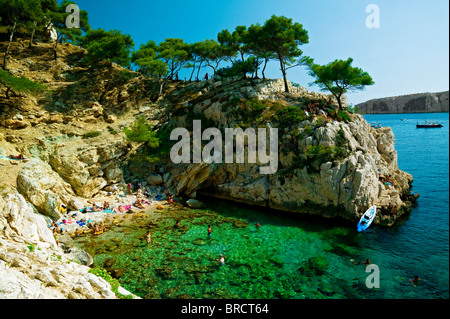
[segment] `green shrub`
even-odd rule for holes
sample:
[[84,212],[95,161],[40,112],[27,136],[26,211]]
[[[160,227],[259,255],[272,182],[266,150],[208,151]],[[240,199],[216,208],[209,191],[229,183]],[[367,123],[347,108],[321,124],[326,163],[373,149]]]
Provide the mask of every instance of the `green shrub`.
[[151,148],[155,148],[159,147],[160,140],[157,136],[157,132],[153,130],[153,125],[149,124],[144,116],[139,116],[130,128],[124,128],[124,132],[128,140],[135,142],[141,143],[145,142],[147,146]]
[[111,276],[105,269],[96,267],[97,268],[91,268],[88,272],[102,278],[108,282],[111,286],[111,291],[115,293],[115,295],[121,299],[133,299],[135,298],[131,295],[125,295],[118,293],[118,289],[120,285],[117,279],[112,278]]
[[359,113],[359,108],[355,106],[351,105],[350,105],[347,107],[347,111],[350,113],[356,114]]
[[102,134],[101,133],[100,131],[91,131],[86,133],[85,133],[83,137],[84,138],[86,138],[84,139],[96,137]]
[[30,244],[27,246],[30,252],[34,252],[36,248],[36,245],[31,243],[32,244]]
[[313,130],[309,124],[307,125],[303,128],[303,132],[308,136],[312,135],[314,131]]
[[32,94],[32,95],[36,95],[43,92],[47,90],[46,86],[40,83],[31,80],[23,76],[19,77],[15,77],[8,72],[4,70],[0,70],[0,83],[8,89],[14,91]]
[[315,123],[316,127],[321,127],[326,126],[326,125],[328,122],[328,120],[323,116],[318,116]]
[[276,112],[276,113],[280,127],[284,128],[289,127],[300,122],[304,121],[306,118],[306,116],[303,110],[295,106],[288,106],[284,108]]
[[351,121],[351,118],[348,112],[342,110],[338,110],[337,119],[338,121],[342,121],[346,123]]
[[343,130],[342,125],[339,125],[340,128],[337,133],[335,144],[337,147],[341,147],[348,146],[348,141],[346,137],[345,138],[345,133]]
[[318,166],[319,166],[323,163],[330,161],[333,161],[335,156],[335,147],[331,146],[329,147],[325,147],[322,145],[312,146],[314,145],[308,145],[305,151],[305,154],[310,163],[317,162]]
[[250,100],[245,100],[241,106],[242,111],[243,109],[244,117],[248,120],[253,120],[260,116],[261,116],[262,112],[267,108],[267,105],[263,102],[257,99],[252,99]]
[[114,135],[117,135],[118,133],[115,129],[110,126],[107,127],[107,128],[110,133]]

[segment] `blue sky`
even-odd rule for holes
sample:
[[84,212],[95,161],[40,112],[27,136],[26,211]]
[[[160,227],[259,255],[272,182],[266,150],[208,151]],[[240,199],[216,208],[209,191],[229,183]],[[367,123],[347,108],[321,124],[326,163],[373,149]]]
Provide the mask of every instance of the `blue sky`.
[[[102,28],[107,30],[116,29],[131,35],[135,43],[135,49],[149,40],[154,40],[157,44],[167,38],[181,38],[189,43],[207,39],[216,39],[218,32],[226,28],[232,31],[238,25],[263,24],[273,14],[286,16],[302,24],[309,34],[309,43],[301,47],[305,55],[313,57],[318,64],[325,64],[336,59],[346,59],[352,56],[354,66],[360,67],[373,77],[376,84],[360,92],[348,94],[350,104],[356,104],[374,98],[415,93],[444,91],[449,89],[449,4],[447,0],[308,0],[230,0],[226,1],[184,0],[147,1],[143,0],[118,1],[114,0],[74,0],[80,8],[88,11],[91,27],[95,29]],[[317,87],[307,85],[313,80],[302,66],[288,70],[288,79],[317,92]],[[370,4],[378,5],[380,13],[380,28],[366,28],[366,18],[371,13],[366,13],[366,7]],[[281,73],[276,62],[272,62],[265,74],[271,78],[281,78]]]

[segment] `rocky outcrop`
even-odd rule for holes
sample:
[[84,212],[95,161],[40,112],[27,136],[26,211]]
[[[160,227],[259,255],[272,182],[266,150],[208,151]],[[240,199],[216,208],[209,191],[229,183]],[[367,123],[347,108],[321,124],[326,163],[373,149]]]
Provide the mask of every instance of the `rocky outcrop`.
[[[36,146],[35,153],[43,160],[48,162],[51,167],[73,190],[76,195],[82,197],[89,198],[96,194],[103,188],[108,185],[116,183],[123,183],[123,173],[121,167],[123,161],[132,148],[131,145],[126,142],[123,137],[114,138],[101,136],[86,139],[76,138],[66,140],[62,143],[47,141]],[[64,200],[63,203],[68,203],[68,200]]]
[[369,100],[369,101],[355,105],[359,110],[359,112],[367,114],[377,114],[400,113],[426,113],[449,112],[449,94],[448,90],[443,92],[435,93],[423,93],[390,97]]
[[[291,212],[319,214],[330,217],[341,217],[351,220],[358,220],[366,209],[375,204],[380,208],[375,223],[391,226],[399,216],[408,211],[411,203],[405,200],[405,196],[409,191],[413,176],[398,169],[395,139],[391,128],[374,129],[359,115],[353,114],[350,121],[333,121],[310,117],[304,121],[282,129],[279,133],[280,148],[278,173],[271,175],[260,175],[259,164],[206,164],[174,164],[169,161],[167,168],[170,174],[166,185],[178,195],[184,195],[193,198],[200,194]],[[242,119],[241,110],[224,98],[227,92],[223,87],[219,86],[203,93],[202,99],[185,102],[180,108],[187,107],[194,111],[192,115],[175,116],[181,112],[175,112],[174,121],[182,127],[189,127],[189,118],[202,118],[207,121],[213,121],[218,128],[235,127]],[[337,145],[340,133],[348,148],[348,156],[337,160],[314,162],[309,166],[296,162],[309,146],[328,151]],[[268,97],[274,98],[277,93],[270,90],[262,83],[238,87],[234,86],[230,91],[235,95],[242,93],[258,100]],[[282,101],[300,105],[304,99],[330,99],[325,95],[310,96],[306,91],[299,91]],[[268,118],[266,122],[257,124],[271,127],[274,121],[270,120],[277,114],[265,115],[271,107],[281,107],[276,105],[267,107],[261,116]],[[390,175],[393,181],[390,185],[379,180],[379,174]],[[272,87],[273,82],[268,82]]]
[[7,239],[14,239],[14,240],[35,245],[41,248],[57,248],[56,243],[44,217],[36,212],[34,207],[30,204],[19,194],[9,194],[6,199],[0,198],[0,227],[3,237]]
[[[81,264],[86,257],[83,253],[79,252],[68,254],[64,253],[57,245],[44,217],[36,212],[33,206],[24,199],[21,194],[10,194],[4,198],[0,196],[0,299],[117,299],[116,295],[107,281],[89,272],[90,268]],[[124,295],[131,294],[121,287],[118,292]]]
[[68,203],[74,193],[70,185],[62,179],[60,175],[53,171],[49,164],[38,159],[34,159],[24,166],[17,178],[17,188],[19,192],[43,214],[48,216],[56,220],[60,217],[59,210],[60,205]]

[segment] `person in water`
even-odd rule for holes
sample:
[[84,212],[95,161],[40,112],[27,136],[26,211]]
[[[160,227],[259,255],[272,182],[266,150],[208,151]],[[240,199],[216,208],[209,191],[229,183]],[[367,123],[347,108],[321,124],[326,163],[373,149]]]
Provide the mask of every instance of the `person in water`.
[[151,243],[151,235],[150,231],[148,231],[145,238],[147,245]]
[[208,237],[211,237],[213,229],[212,231],[211,225],[210,224],[208,227]]
[[263,225],[261,225],[257,222],[254,224],[256,228],[257,229],[262,226]]
[[409,279],[409,280],[411,283],[412,284],[415,286],[419,283],[419,281],[421,278],[417,275],[415,275],[413,279]]
[[365,259],[367,260],[363,263],[362,261],[357,261],[354,259],[350,259],[351,262],[355,265],[360,265],[362,263],[367,267],[370,263],[371,265],[371,263],[369,259]]
[[220,258],[215,260],[219,262],[219,266],[221,266],[225,265],[225,260],[222,254],[220,254],[219,257]]

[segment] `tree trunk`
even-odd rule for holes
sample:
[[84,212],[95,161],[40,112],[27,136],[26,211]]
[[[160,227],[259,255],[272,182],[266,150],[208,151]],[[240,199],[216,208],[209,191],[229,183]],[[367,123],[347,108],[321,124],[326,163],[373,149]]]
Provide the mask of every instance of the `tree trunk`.
[[337,98],[338,105],[340,110],[343,110],[341,99],[341,95],[343,94],[339,94],[336,98]]
[[33,44],[34,37],[36,28],[37,27],[37,23],[36,21],[32,22],[34,23],[34,25],[31,35],[30,39],[29,48],[31,48]]
[[8,45],[7,45],[4,57],[3,66],[3,70],[7,70],[7,59],[9,55],[9,53],[10,47],[12,42],[15,29],[17,24],[17,20],[15,20],[11,32]]
[[159,93],[158,98],[162,96],[164,84],[166,83],[166,80],[164,80],[160,85],[160,89]]
[[57,36],[56,42],[54,48],[54,60],[56,61],[58,56],[57,53],[57,49],[58,43],[62,43],[64,35],[61,35]]
[[201,64],[202,66],[203,61],[201,61],[199,66],[198,69],[196,77],[196,81],[199,81],[199,73],[201,69]]
[[259,58],[257,56],[255,63],[255,73],[254,71],[255,75],[256,80],[258,77],[259,62]]
[[268,60],[266,57],[264,64],[264,66],[262,70],[262,74],[264,81],[265,79],[265,72],[264,74],[268,61]]
[[290,93],[289,92],[288,84],[286,76],[286,71],[285,66],[283,62],[283,58],[280,56],[279,55],[280,67],[283,75],[285,90],[286,93]]
[[195,63],[194,63],[192,72],[191,73],[189,80],[189,82],[191,82],[193,75],[195,71]]

